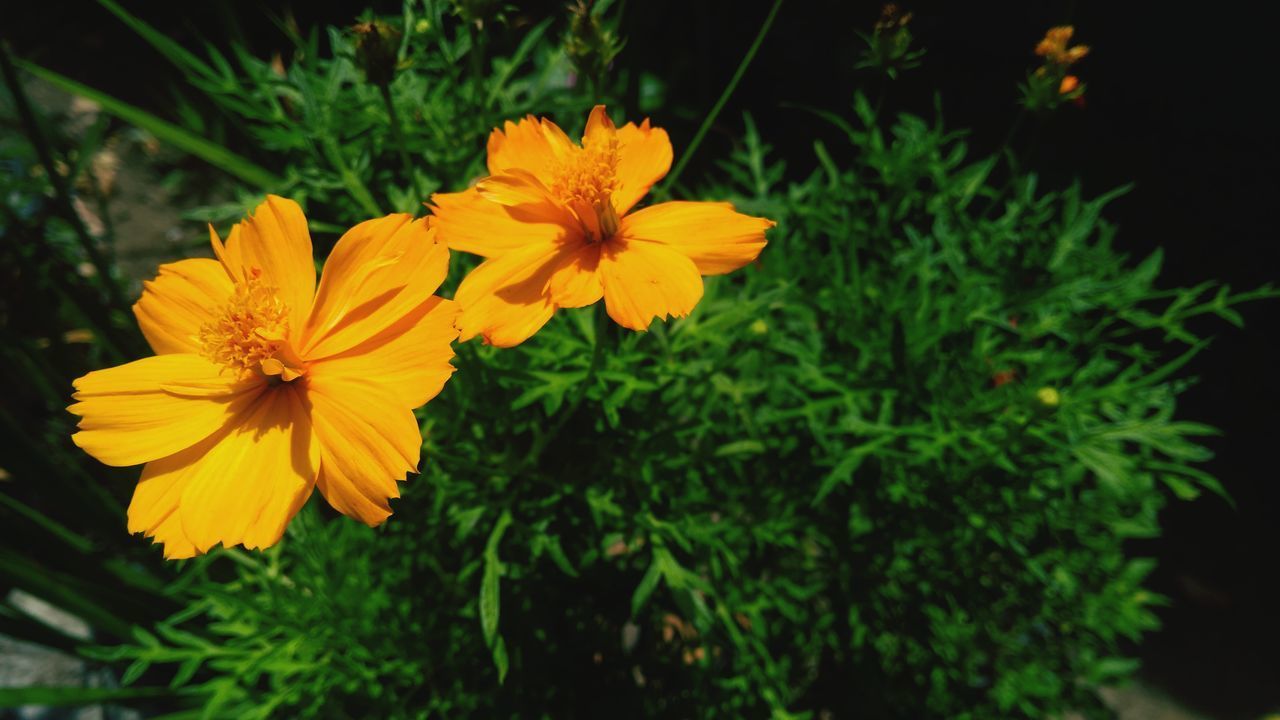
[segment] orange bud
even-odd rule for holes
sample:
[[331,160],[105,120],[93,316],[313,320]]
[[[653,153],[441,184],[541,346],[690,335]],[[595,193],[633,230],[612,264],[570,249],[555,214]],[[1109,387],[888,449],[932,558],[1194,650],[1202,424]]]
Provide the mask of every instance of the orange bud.
[[1069,49],[1065,52],[1064,59],[1066,64],[1072,64],[1082,59],[1090,53],[1090,47],[1085,45],[1077,45]]
[[1065,95],[1075,91],[1080,85],[1078,77],[1073,75],[1067,75],[1062,78],[1059,89],[1060,94]]
[[1049,29],[1042,40],[1036,46],[1035,53],[1040,56],[1055,58],[1061,55],[1065,50],[1067,45],[1074,32],[1074,28],[1070,26],[1058,26]]

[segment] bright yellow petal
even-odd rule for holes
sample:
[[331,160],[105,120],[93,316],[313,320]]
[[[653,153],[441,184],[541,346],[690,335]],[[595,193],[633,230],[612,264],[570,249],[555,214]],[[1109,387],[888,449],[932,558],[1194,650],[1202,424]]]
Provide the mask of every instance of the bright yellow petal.
[[358,224],[343,234],[326,259],[312,308],[309,327],[313,331],[317,320],[341,315],[344,308],[357,295],[367,298],[378,294],[381,287],[370,290],[363,288],[368,278],[394,263],[404,251],[411,231],[412,216],[405,214],[393,214],[379,219],[369,220]]
[[652,186],[667,174],[671,167],[673,156],[672,145],[665,129],[650,126],[649,120],[645,119],[639,126],[629,123],[618,129],[619,155],[616,177],[620,187],[611,195],[616,212],[621,216],[641,200]]
[[582,146],[586,147],[597,143],[607,143],[616,136],[616,127],[608,115],[604,105],[595,105],[589,115],[582,139]]
[[335,509],[372,526],[380,525],[391,513],[389,499],[399,497],[397,482],[417,468],[422,442],[417,421],[392,387],[367,380],[343,379],[318,376],[310,379],[307,400],[321,449],[321,468],[317,483],[318,489]]
[[310,494],[319,463],[319,450],[296,385],[272,388],[242,421],[228,427],[190,448],[147,464],[128,510],[130,532],[141,532],[164,544],[166,557],[188,557],[205,552],[215,545],[263,548],[277,543],[287,524]]
[[400,322],[406,314],[423,305],[442,282],[448,270],[448,249],[435,241],[435,232],[425,218],[408,223],[408,216],[392,216],[360,224],[341,239],[325,269],[314,312],[309,320],[302,353],[307,362],[346,352]]
[[518,345],[537,333],[553,317],[556,307],[548,296],[537,297],[530,294],[534,298],[528,302],[512,302],[496,296],[474,307],[470,315],[463,314],[459,321],[462,339],[469,339],[480,333],[487,343],[496,347],[507,348]]
[[188,539],[182,529],[181,520],[178,513],[174,512],[169,515],[155,528],[147,533],[147,537],[152,538],[153,543],[161,543],[163,551],[163,557],[167,559],[190,559],[200,554],[193,543]]
[[576,308],[593,304],[603,297],[603,289],[598,273],[601,245],[597,243],[584,245],[576,251],[561,254],[548,282],[548,289],[551,299],[556,306],[562,308]]
[[501,174],[490,176],[479,181],[476,186],[476,190],[485,199],[505,206],[538,205],[554,202],[548,189],[537,177],[527,170],[512,168]]
[[198,353],[202,350],[199,335],[202,327],[215,319],[217,310],[228,301],[234,289],[232,282],[221,264],[214,259],[198,258],[161,265],[157,277],[153,280],[144,282],[142,296],[133,307],[140,328],[156,354],[181,353]]
[[510,217],[524,223],[552,223],[568,229],[580,228],[581,224],[573,213],[550,193],[546,186],[531,172],[518,169],[510,169],[502,174],[488,177],[478,181],[475,190],[486,200],[511,209]]
[[765,231],[776,225],[773,221],[739,213],[728,203],[674,201],[643,208],[622,218],[619,235],[634,245],[642,243],[661,244],[691,259],[703,275],[724,274],[739,268],[754,260],[766,245]]
[[609,316],[625,327],[640,331],[647,330],[652,318],[686,317],[703,295],[703,283],[696,267],[690,259],[661,245],[615,240],[605,244],[601,253],[599,273]]
[[523,206],[515,207],[503,205],[485,198],[475,188],[459,193],[438,193],[432,196],[433,225],[436,229],[438,240],[452,249],[488,257],[498,257],[516,249],[530,245],[561,241],[575,233],[574,229],[559,221],[558,216],[548,215],[544,208]]
[[220,544],[227,548],[240,543],[251,549],[266,547],[278,541],[290,519],[311,491],[319,465],[319,451],[308,416],[299,397],[300,389],[290,384],[273,388],[245,421],[212,442],[198,459],[191,452],[149,464],[161,466],[156,470],[182,473],[184,486],[178,508],[182,531],[200,553]]
[[554,123],[546,119],[537,119],[531,115],[517,122],[507,121],[501,130],[495,129],[491,132],[488,144],[488,166],[490,174],[497,175],[514,168],[527,170],[545,181],[549,178],[552,169],[558,161],[571,151],[573,144],[566,134]]
[[224,426],[255,401],[265,385],[261,380],[241,381],[204,358],[193,354],[168,354],[146,358],[120,366],[89,373],[75,381],[74,404],[67,409],[80,417],[79,430],[72,438],[77,445],[105,464],[117,466],[135,465],[164,457],[195,445]]
[[579,246],[545,243],[529,246],[484,262],[464,278],[454,297],[462,309],[458,324],[461,331],[461,340],[466,341],[481,333],[489,343],[501,347],[509,347],[520,343],[535,333],[550,319],[555,309],[547,292],[547,284],[560,256],[575,251]]
[[231,273],[237,277],[244,277],[244,273],[259,269],[268,285],[277,289],[278,296],[288,306],[291,330],[296,333],[300,330],[309,313],[316,286],[316,279],[311,240],[303,212],[296,202],[270,194],[250,216],[234,227],[221,254]]
[[458,303],[434,296],[379,334],[341,354],[325,358],[310,365],[309,376],[325,382],[346,379],[373,381],[394,390],[394,394],[404,407],[412,409],[420,406],[438,394],[455,369],[450,362],[454,355],[451,344],[459,335],[455,325],[458,315]]

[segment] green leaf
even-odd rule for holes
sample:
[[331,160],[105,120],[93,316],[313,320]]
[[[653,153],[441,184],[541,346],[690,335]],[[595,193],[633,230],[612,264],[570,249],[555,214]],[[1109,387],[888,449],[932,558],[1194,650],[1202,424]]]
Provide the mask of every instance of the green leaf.
[[20,688],[0,688],[0,708],[14,708],[28,705],[48,707],[72,707],[95,704],[155,698],[172,697],[176,693],[166,688],[145,687],[137,688],[94,688],[72,687],[24,687]]
[[109,608],[114,604],[121,605],[133,596],[115,592],[115,588],[95,583],[91,580],[39,566],[21,555],[9,550],[0,550],[0,583],[20,588],[56,606],[81,617],[92,625],[120,637],[130,637],[135,626],[133,622],[118,615]]
[[523,63],[543,35],[553,22],[554,18],[547,18],[524,33],[524,37],[510,58],[501,65],[501,69],[491,82],[491,86],[486,101],[486,106],[492,106],[515,72]]
[[92,100],[102,107],[104,111],[151,133],[159,140],[202,159],[220,169],[262,190],[275,190],[284,186],[284,181],[267,170],[220,146],[134,106],[47,69],[26,61],[17,61],[23,69],[65,91]]
[[122,21],[177,67],[185,72],[195,72],[211,78],[216,76],[210,66],[163,33],[144,21],[129,13],[113,0],[98,0],[98,3]]
[[717,457],[722,457],[740,455],[757,455],[765,452],[765,445],[759,440],[748,439],[736,441],[724,444],[717,448],[714,454]]
[[1199,493],[1193,494],[1182,487],[1183,492],[1179,492],[1180,487],[1188,481],[1174,477],[1170,474],[1185,476],[1202,488],[1211,492],[1221,498],[1231,507],[1235,509],[1235,501],[1221,484],[1217,478],[1204,471],[1189,465],[1159,461],[1146,461],[1145,466],[1150,469],[1161,473],[1160,478],[1182,499],[1192,499]]
[[120,681],[122,685],[127,686],[132,685],[138,678],[142,676],[150,666],[150,661],[142,658],[139,658],[130,664],[126,669],[122,676]]
[[662,565],[655,553],[647,570],[633,593],[631,604],[632,617],[636,617],[656,588],[662,577]]
[[509,668],[509,662],[507,652],[503,638],[499,636],[496,641],[492,649],[492,658],[498,673],[499,684],[504,684]]
[[559,536],[552,534],[540,536],[540,547],[545,550],[555,564],[567,575],[575,578],[579,576],[578,572],[573,566],[563,549],[560,541]]
[[498,555],[498,549],[503,535],[512,521],[510,513],[504,511],[491,532],[484,555],[484,567],[479,599],[479,611],[483,635],[487,645],[494,647],[499,622],[500,608],[500,578],[502,571],[502,565]]
[[839,486],[850,484],[854,474],[868,456],[897,438],[893,435],[884,435],[864,443],[849,451],[823,480],[811,504],[815,506],[819,504],[833,491]]

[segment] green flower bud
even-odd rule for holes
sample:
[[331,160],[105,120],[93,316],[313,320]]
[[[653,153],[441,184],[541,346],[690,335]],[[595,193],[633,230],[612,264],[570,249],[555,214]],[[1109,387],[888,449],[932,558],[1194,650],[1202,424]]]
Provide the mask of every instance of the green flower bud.
[[1051,387],[1043,387],[1036,391],[1036,398],[1046,407],[1055,407],[1060,404],[1061,398],[1059,391]]

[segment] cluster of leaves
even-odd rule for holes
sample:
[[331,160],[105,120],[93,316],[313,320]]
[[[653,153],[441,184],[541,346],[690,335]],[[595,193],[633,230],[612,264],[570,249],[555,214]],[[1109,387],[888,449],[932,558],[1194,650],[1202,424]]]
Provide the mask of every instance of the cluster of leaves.
[[[387,524],[373,531],[312,503],[293,521],[282,544],[260,554],[224,549],[172,571],[118,542],[107,548],[12,498],[23,538],[52,537],[83,552],[44,579],[30,560],[5,548],[0,578],[89,618],[101,641],[83,654],[123,669],[121,698],[170,694],[154,703],[183,717],[419,717],[451,715],[758,717],[1045,717],[1071,709],[1101,715],[1095,691],[1134,669],[1117,648],[1153,626],[1156,598],[1141,588],[1151,562],[1125,556],[1125,539],[1152,536],[1168,491],[1184,499],[1221,488],[1195,465],[1208,454],[1194,439],[1212,430],[1173,418],[1180,367],[1205,345],[1185,327],[1191,317],[1212,313],[1238,323],[1231,305],[1269,292],[1233,294],[1210,283],[1185,290],[1157,290],[1160,255],[1133,264],[1112,246],[1115,230],[1100,217],[1109,196],[1086,201],[1077,188],[1044,193],[1030,174],[1000,180],[997,158],[969,158],[960,134],[910,115],[886,122],[859,96],[851,119],[829,115],[847,133],[847,147],[816,145],[814,169],[786,172],[747,119],[741,146],[699,193],[780,222],[758,266],[708,281],[694,315],[635,335],[607,321],[600,307],[562,312],[537,336],[513,350],[463,344],[454,380],[421,412],[425,457]],[[408,3],[390,104],[375,85],[361,84],[346,34],[330,31],[331,58],[310,39],[284,74],[241,52],[239,70],[170,49],[194,79],[285,171],[277,189],[304,197],[323,222],[350,223],[384,207],[411,210],[430,188],[453,189],[479,170],[485,132],[507,117],[589,105],[573,88],[548,82],[565,56],[538,24],[510,57],[471,75],[463,58],[476,49],[474,17],[452,22],[435,3]],[[95,481],[77,458],[43,471],[73,487]],[[7,608],[1,619],[39,642],[39,634]],[[115,8],[160,48],[166,40]],[[406,146],[415,156],[407,177],[398,156]],[[52,430],[41,447],[68,450]]]
[[567,18],[549,17],[506,34],[501,45],[476,13],[497,13],[485,4],[421,0],[406,1],[401,17],[304,32],[286,18],[277,23],[292,45],[290,53],[259,59],[236,43],[227,52],[208,42],[200,55],[172,40],[112,0],[98,2],[134,30],[181,72],[189,87],[173,110],[178,122],[170,122],[30,62],[23,67],[45,81],[98,102],[103,109],[228,172],[244,183],[235,201],[189,213],[191,218],[225,224],[238,221],[267,190],[302,202],[313,216],[312,229],[336,234],[358,221],[390,212],[420,213],[429,194],[482,175],[486,137],[502,121],[531,113],[550,114],[591,104],[597,97],[577,81],[570,57],[556,42],[554,25],[568,23]]

